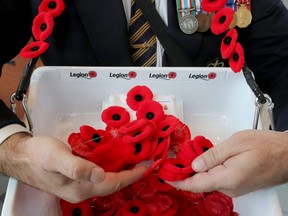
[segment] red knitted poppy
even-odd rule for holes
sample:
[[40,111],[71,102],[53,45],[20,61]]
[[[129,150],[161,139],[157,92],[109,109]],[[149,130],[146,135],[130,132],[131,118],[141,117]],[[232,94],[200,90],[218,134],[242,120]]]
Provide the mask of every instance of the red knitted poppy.
[[160,166],[159,171],[159,177],[167,181],[175,181],[182,180],[192,175],[194,172],[191,166],[186,166],[182,164],[175,158],[169,158]]
[[237,30],[234,28],[228,31],[225,36],[222,40],[221,45],[221,49],[220,47],[222,58],[224,59],[229,58],[229,57],[232,53],[234,51],[238,36]]
[[223,8],[226,4],[227,0],[202,0],[202,1],[201,5],[203,10],[207,12],[215,12]]
[[34,18],[32,28],[32,32],[35,39],[38,40],[43,41],[47,39],[51,34],[53,30],[54,24],[54,20],[52,15],[50,14],[52,13],[41,12]]
[[42,1],[38,8],[39,13],[46,12],[44,13],[48,13],[49,12],[53,17],[57,17],[57,16],[61,15],[61,14],[65,9],[65,4],[63,0],[42,0]]
[[234,11],[233,9],[229,7],[224,7],[226,8],[223,8],[216,13],[212,19],[211,26],[211,31],[215,34],[217,35],[222,33],[226,31],[228,28],[233,19]]
[[231,55],[230,54],[229,60],[229,64],[232,70],[236,73],[236,72],[240,72],[243,67],[244,63],[244,51],[240,43],[238,41],[235,46],[235,48]]
[[37,57],[42,54],[48,49],[49,45],[49,44],[44,41],[36,41],[27,45],[21,50],[20,55],[21,57],[26,58],[33,58]]

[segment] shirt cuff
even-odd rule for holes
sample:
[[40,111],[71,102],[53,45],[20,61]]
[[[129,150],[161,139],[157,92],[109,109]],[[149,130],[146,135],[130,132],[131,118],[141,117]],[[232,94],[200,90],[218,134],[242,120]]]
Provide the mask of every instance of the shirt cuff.
[[22,126],[23,125],[17,124],[12,124],[5,126],[0,129],[0,145],[9,137],[14,134],[21,132],[25,132],[31,134],[32,134],[27,128]]

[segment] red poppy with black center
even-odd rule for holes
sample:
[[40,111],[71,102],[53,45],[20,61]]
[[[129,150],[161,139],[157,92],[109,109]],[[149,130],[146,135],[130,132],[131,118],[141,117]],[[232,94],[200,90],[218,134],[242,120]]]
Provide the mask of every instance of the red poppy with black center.
[[189,141],[185,141],[180,147],[176,155],[177,160],[178,160],[186,166],[187,166],[191,165],[192,161],[199,155],[195,152],[193,145],[194,144],[193,140],[187,140]]
[[148,212],[147,207],[145,202],[139,199],[135,199],[127,202],[120,210],[120,214],[122,214],[124,216],[147,216],[148,214]]
[[210,72],[208,75],[208,79],[215,79],[217,76],[218,75],[214,72]]
[[193,147],[197,155],[200,155],[212,147],[213,147],[213,145],[211,141],[207,139],[203,136],[196,136],[193,140]]
[[54,21],[53,16],[49,13],[41,12],[43,13],[40,13],[34,18],[32,27],[32,31],[33,35],[36,40],[46,40],[51,34],[53,30],[54,25]]
[[49,45],[47,42],[43,41],[35,41],[27,45],[21,50],[20,55],[21,57],[26,58],[35,58],[39,56],[43,53],[48,49]]
[[196,193],[188,191],[182,190],[180,190],[178,191],[185,200],[188,200],[188,202],[195,202],[205,199],[205,197],[204,199],[205,193]]
[[229,64],[233,72],[238,73],[236,72],[240,72],[243,67],[244,63],[244,51],[240,43],[237,42],[234,50],[231,54],[229,58]]
[[145,177],[135,182],[130,185],[132,192],[133,190],[134,196],[135,198],[136,196],[140,199],[145,200],[149,200],[153,199],[154,196],[157,192],[158,191],[154,188],[149,184],[148,185],[147,178]]
[[223,8],[216,13],[212,19],[211,26],[211,31],[215,34],[217,35],[222,33],[226,31],[228,28],[233,19],[234,10],[233,9],[229,7],[224,7],[226,8]]
[[144,126],[149,120],[145,119],[138,119],[134,120],[120,127],[118,131],[120,132],[118,133],[123,133],[123,134],[135,131],[136,130],[138,130]]
[[164,163],[165,159],[164,158],[160,158],[160,159],[155,160],[149,167],[147,171],[145,172],[144,176],[147,177],[153,173],[153,172],[159,168],[162,163]]
[[80,132],[83,139],[83,142],[93,148],[100,145],[100,144],[104,144],[108,142],[111,138],[110,134],[104,130],[100,129],[96,129],[88,125],[82,125],[80,128]]
[[229,57],[235,48],[236,42],[237,42],[238,34],[236,29],[234,28],[228,31],[223,39],[222,38],[221,46],[220,51],[221,49],[221,55],[223,59],[225,59]]
[[89,71],[88,75],[89,75],[90,78],[94,78],[97,77],[97,72],[95,71]]
[[159,191],[165,192],[173,190],[175,190],[175,188],[167,183],[162,179],[159,177],[158,173],[155,172],[153,173],[147,177],[147,182],[154,188]]
[[156,139],[157,143],[157,145],[153,152],[147,157],[147,160],[153,160],[155,161],[159,159],[163,159],[166,158],[169,150],[170,144],[170,136],[162,137],[155,136],[154,139]]
[[88,160],[96,164],[101,167],[106,171],[118,171],[123,168],[123,164],[127,162],[122,160],[128,159],[126,156],[126,151],[130,151],[135,150],[132,145],[129,150],[129,148],[123,148],[123,146],[119,140],[120,139],[113,139],[104,145],[100,145],[93,151],[91,153],[87,159]]
[[45,12],[46,13],[51,13],[52,16],[55,17],[59,16],[65,9],[65,4],[63,0],[42,0],[42,1],[38,8],[39,13]]
[[60,204],[62,212],[62,216],[91,216],[92,214],[90,202],[89,200],[85,200],[81,202],[77,203],[71,203],[67,201],[61,199],[60,202]]
[[126,124],[130,121],[130,115],[128,111],[124,108],[119,106],[111,106],[107,108],[102,112],[101,117],[102,121],[108,126],[118,128]]
[[177,202],[174,198],[174,197],[165,192],[158,191],[154,196],[153,199],[151,199],[146,201],[148,209],[149,214],[148,215],[158,216],[159,215],[163,216],[162,215],[170,216],[177,215],[175,214],[177,211],[177,206],[178,206]]
[[73,154],[83,158],[87,158],[89,157],[91,152],[92,152],[94,148],[84,143],[84,142],[80,133],[71,133],[68,138],[68,143],[71,147],[72,151]]
[[177,74],[176,72],[169,72],[168,75],[169,78],[172,79],[176,78]]
[[227,0],[202,0],[201,5],[203,10],[207,12],[215,12],[223,8],[224,7],[225,7]]
[[128,75],[130,78],[134,78],[138,75],[137,74],[135,71],[130,71],[128,74]]
[[162,105],[159,102],[151,100],[146,100],[141,103],[136,112],[136,115],[137,119],[147,119],[155,122],[156,124],[163,120],[165,115],[164,112]]
[[164,180],[169,181],[175,181],[182,180],[192,175],[194,172],[191,166],[192,165],[186,166],[179,161],[178,159],[174,158],[169,158],[160,166],[159,171],[159,177]]
[[169,135],[174,131],[177,126],[179,122],[179,118],[178,120],[175,116],[169,115],[170,116],[166,116],[164,120],[163,120],[157,124],[157,133],[159,137],[164,137]]
[[[126,133],[124,134],[122,134],[122,138],[123,142],[128,143],[133,143],[138,142],[144,139],[148,139],[153,136],[156,128],[155,124],[153,121],[149,121],[147,120],[145,124],[140,128],[134,130]],[[124,131],[122,130],[118,129],[121,131]],[[138,121],[137,119],[136,121]]]
[[170,147],[173,152],[177,153],[180,146],[186,141],[187,141],[191,139],[191,133],[189,128],[186,124],[181,121],[179,121],[176,127],[170,135],[171,139],[171,147]]
[[148,101],[152,100],[153,96],[153,94],[151,90],[146,86],[142,86],[138,85],[129,90],[127,94],[126,102],[129,107],[133,110],[137,110],[140,104],[145,101],[150,100]]
[[[108,196],[99,196],[93,197],[90,199],[90,203],[93,215],[109,216],[113,215],[118,211],[117,206],[113,200],[111,195],[106,195]],[[89,216],[91,216],[90,214]]]
[[214,195],[213,192],[206,196],[203,202],[204,206],[206,210],[210,215],[221,216],[230,216],[232,212],[232,210],[230,206],[227,202],[226,199],[221,196],[219,196],[215,194]]

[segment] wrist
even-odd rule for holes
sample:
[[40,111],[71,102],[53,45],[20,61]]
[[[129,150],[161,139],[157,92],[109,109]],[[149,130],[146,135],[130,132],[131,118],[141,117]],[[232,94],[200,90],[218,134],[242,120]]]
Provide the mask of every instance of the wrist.
[[18,132],[14,134],[5,139],[0,146],[0,173],[3,173],[8,176],[12,176],[14,177],[19,175],[19,170],[21,170],[21,167],[26,166],[27,164],[28,159],[23,156],[24,154],[25,156],[24,150],[25,150],[24,146],[27,139],[31,138],[31,133],[23,132]]

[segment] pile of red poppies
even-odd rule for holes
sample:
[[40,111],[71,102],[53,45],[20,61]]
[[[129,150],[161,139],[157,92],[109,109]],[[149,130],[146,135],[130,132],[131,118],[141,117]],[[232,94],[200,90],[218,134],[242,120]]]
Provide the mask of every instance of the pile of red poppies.
[[[209,140],[202,136],[197,136],[192,139],[188,126],[175,116],[165,114],[163,107],[158,101],[153,100],[153,92],[146,86],[138,85],[129,90],[125,101],[131,110],[126,109],[120,106],[110,106],[102,111],[101,118],[106,125],[105,129],[96,129],[88,125],[81,126],[79,132],[71,133],[68,140],[74,154],[93,162],[108,172],[115,172],[130,169],[142,162],[147,162],[151,165],[144,178],[110,195],[102,197],[93,197],[80,203],[74,204],[61,200],[62,216],[72,216],[114,215],[121,216],[160,216],[185,215],[226,216],[237,215],[233,210],[233,202],[231,198],[217,191],[206,193],[193,193],[176,189],[165,182],[182,180],[191,176],[195,173],[191,166],[191,162],[199,155],[213,146]],[[131,119],[131,111],[136,113],[136,119]]]

